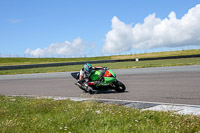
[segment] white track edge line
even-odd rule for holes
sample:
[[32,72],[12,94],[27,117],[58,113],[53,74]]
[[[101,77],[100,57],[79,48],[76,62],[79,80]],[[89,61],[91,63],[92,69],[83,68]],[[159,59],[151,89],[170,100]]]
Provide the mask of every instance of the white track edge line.
[[57,96],[47,96],[31,95],[7,95],[10,96],[17,96],[30,97],[45,98],[58,98],[69,99],[73,99],[71,100],[76,99],[91,100],[97,100],[108,101],[115,102],[113,101],[118,102],[130,102],[135,103],[135,102],[140,103],[144,103],[155,104],[162,105],[166,105],[181,106],[192,107],[196,106],[194,107],[199,107],[200,109],[200,105],[197,105],[183,104],[167,103],[160,102],[156,102],[140,101],[125,100],[111,99],[107,99],[91,98],[73,97]]

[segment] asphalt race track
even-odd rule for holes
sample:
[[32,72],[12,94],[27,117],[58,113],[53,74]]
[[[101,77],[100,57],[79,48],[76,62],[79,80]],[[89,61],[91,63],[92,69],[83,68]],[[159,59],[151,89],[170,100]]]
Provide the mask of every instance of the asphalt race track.
[[100,91],[96,94],[92,95],[85,93],[76,86],[74,85],[75,79],[71,78],[70,72],[51,73],[45,74],[7,75],[0,75],[0,95],[26,95],[49,96],[54,96],[77,97],[97,98],[110,99],[127,100],[140,101],[157,102],[168,103],[183,104],[200,105],[200,68],[199,64],[194,66],[167,67],[151,68],[127,69],[116,70],[112,70],[116,73],[118,79],[126,85],[127,91],[123,93],[117,93],[114,91]]

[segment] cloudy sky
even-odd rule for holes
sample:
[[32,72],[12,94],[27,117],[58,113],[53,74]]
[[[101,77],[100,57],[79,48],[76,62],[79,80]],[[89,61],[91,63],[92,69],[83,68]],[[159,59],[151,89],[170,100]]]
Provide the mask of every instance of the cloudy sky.
[[161,51],[164,49],[176,50],[178,48],[187,47],[200,48],[200,2],[197,0],[156,0],[150,1],[142,0],[138,1],[134,0],[84,0],[41,0],[0,0],[0,56],[13,55],[23,55],[31,57],[54,56],[65,56],[69,57],[84,56],[93,56],[114,54],[133,53],[144,51],[153,51],[151,50]]

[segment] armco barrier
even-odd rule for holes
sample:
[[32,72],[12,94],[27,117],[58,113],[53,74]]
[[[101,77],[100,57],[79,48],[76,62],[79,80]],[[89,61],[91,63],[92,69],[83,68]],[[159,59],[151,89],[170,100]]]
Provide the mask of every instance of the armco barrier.
[[[123,60],[107,60],[91,61],[87,61],[77,62],[73,62],[57,63],[41,64],[24,65],[7,66],[0,66],[0,70],[6,70],[23,69],[35,68],[42,67],[54,67],[59,66],[76,65],[82,65],[86,63],[96,64],[99,63],[108,63],[121,62],[136,61],[136,59],[125,59]],[[186,58],[200,57],[200,54],[196,55],[190,55],[176,56],[164,57],[148,58],[140,58],[139,61],[152,60],[156,60],[169,59]]]

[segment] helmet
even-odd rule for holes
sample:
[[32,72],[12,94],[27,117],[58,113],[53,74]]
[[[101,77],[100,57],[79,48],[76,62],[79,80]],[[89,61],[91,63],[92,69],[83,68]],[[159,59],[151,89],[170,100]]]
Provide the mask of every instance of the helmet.
[[84,69],[85,71],[90,73],[92,70],[92,65],[88,63],[87,62],[84,66]]

